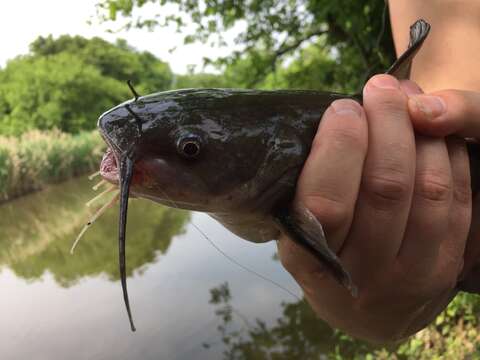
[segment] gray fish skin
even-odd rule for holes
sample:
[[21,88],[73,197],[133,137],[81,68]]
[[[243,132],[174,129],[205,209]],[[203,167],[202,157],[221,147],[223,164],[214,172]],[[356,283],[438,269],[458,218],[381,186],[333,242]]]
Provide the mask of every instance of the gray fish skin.
[[[103,136],[112,149],[120,154],[134,146],[135,160],[135,172],[131,187],[131,194],[171,206],[206,212],[219,221],[236,234],[249,241],[263,242],[278,238],[279,230],[272,218],[272,209],[281,202],[289,200],[294,190],[298,176],[309,153],[312,141],[323,113],[334,100],[352,96],[315,91],[293,90],[267,91],[227,89],[189,89],[155,94],[127,102],[102,115],[99,124]],[[199,156],[193,159],[182,157],[177,150],[177,144],[188,137],[199,138],[201,145]],[[125,104],[142,120],[141,135],[136,123],[124,108]]]

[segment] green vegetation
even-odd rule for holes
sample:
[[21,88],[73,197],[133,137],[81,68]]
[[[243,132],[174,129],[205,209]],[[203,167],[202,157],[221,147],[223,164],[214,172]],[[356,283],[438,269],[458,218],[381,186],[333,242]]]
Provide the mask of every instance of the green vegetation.
[[[222,59],[206,59],[207,63],[214,63],[227,72],[232,67],[240,70],[235,77],[247,87],[257,87],[262,85],[267,77],[286,65],[286,61],[299,60],[295,71],[301,79],[305,79],[316,88],[328,89],[333,85],[349,91],[357,90],[371,74],[381,72],[393,62],[394,52],[388,19],[385,15],[385,0],[336,1],[326,0],[255,0],[235,1],[227,0],[205,1],[179,0],[98,0],[102,19],[123,22],[129,27],[133,26],[153,28],[172,24],[185,33],[187,26],[190,32],[185,34],[185,43],[198,42],[225,44],[224,35],[229,29],[242,29],[235,40],[240,49]],[[321,48],[321,57],[316,59],[317,65],[311,67],[306,63],[302,64],[303,50],[311,46]],[[151,11],[151,17],[134,18],[134,9],[152,4],[156,4],[158,11]],[[304,87],[303,81],[295,81],[292,85]],[[180,11],[172,11],[176,7]]]
[[56,129],[70,133],[77,133],[82,130],[90,130],[96,128],[96,120],[103,112],[131,96],[125,81],[129,79],[136,84],[139,91],[146,92],[165,90],[170,88],[173,76],[168,65],[147,52],[139,52],[128,46],[125,41],[120,40],[113,44],[99,38],[88,39],[78,36],[73,37],[65,35],[56,39],[40,37],[31,44],[30,54],[9,61],[5,69],[0,70],[0,135],[18,135],[33,129],[47,130]]
[[40,188],[47,182],[56,182],[94,170],[98,167],[98,160],[100,159],[105,146],[103,141],[97,132],[84,132],[74,135],[63,133],[57,130],[53,130],[48,132],[32,131],[24,134],[19,137],[0,137],[0,202],[11,199],[15,197]]

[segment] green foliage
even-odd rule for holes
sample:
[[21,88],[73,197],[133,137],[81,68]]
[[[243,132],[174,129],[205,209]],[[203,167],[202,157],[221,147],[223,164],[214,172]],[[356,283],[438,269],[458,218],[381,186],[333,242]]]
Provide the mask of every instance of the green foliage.
[[140,93],[145,93],[169,89],[173,76],[169,66],[148,52],[139,52],[128,46],[124,40],[120,40],[115,44],[111,44],[99,38],[88,39],[78,36],[63,35],[57,39],[50,37],[40,37],[31,44],[31,54],[11,60],[4,70],[0,70],[0,135],[18,135],[26,131],[34,129],[46,130],[56,128],[62,131],[72,133],[95,128],[97,119],[100,114],[131,96],[125,81],[131,79]]
[[57,131],[44,132],[33,131],[24,134],[19,137],[0,137],[0,202],[11,199],[42,187],[47,183],[56,182],[91,171],[97,167],[105,146],[97,132],[83,132],[76,135],[71,135]]
[[61,53],[46,57],[23,57],[10,62],[4,71],[3,76],[4,81],[0,85],[0,98],[4,101],[3,114],[0,113],[0,134],[7,135],[18,135],[28,130],[35,129],[45,130],[57,128],[65,132],[76,133],[83,129],[93,129],[96,125],[96,120],[101,113],[128,96],[128,89],[117,80],[102,76],[99,70],[92,65],[88,65],[72,54],[66,53]]
[[268,75],[262,85],[262,87],[273,89],[287,88],[292,89],[314,89],[325,88],[334,91],[346,93],[351,93],[355,92],[358,82],[358,78],[349,78],[345,77],[345,73],[334,70],[339,64],[325,53],[325,49],[321,46],[317,45],[311,45],[299,51],[299,56],[286,67],[277,68],[276,71]]
[[235,87],[235,83],[234,85],[233,82],[228,82],[224,75],[220,75],[207,73],[191,73],[184,75],[177,75],[172,87],[181,89],[184,88],[216,88]]
[[30,46],[31,53],[35,57],[46,57],[57,54],[64,53],[68,53],[73,55],[84,63],[92,66],[99,70],[102,76],[119,80],[124,85],[127,80],[131,80],[143,93],[147,93],[169,89],[171,85],[173,75],[168,64],[159,60],[152,54],[148,52],[139,52],[129,46],[125,40],[119,39],[114,45],[98,37],[87,39],[80,36],[75,36],[63,35],[56,39],[51,36],[37,38]]
[[[233,28],[244,28],[236,38],[236,43],[243,46],[242,50],[236,52],[225,58],[214,61],[219,65],[233,65],[240,61],[246,64],[240,77],[245,87],[258,86],[287,59],[299,59],[301,50],[310,44],[316,44],[323,48],[323,57],[335,62],[335,66],[322,67],[328,74],[323,75],[338,88],[357,88],[362,85],[367,77],[374,73],[384,71],[393,61],[394,53],[388,21],[388,17],[384,16],[385,2],[381,0],[337,1],[325,0],[304,0],[300,1],[282,0],[245,0],[239,1],[223,0],[205,1],[181,0],[99,0],[99,6],[103,11],[101,16],[106,20],[118,20],[119,14],[129,19],[126,26],[148,27],[163,26],[174,23],[181,31],[188,25],[194,24],[194,31],[185,35],[185,44],[195,41],[224,43],[223,33]],[[151,18],[132,18],[133,10],[149,3],[158,3],[158,13],[153,13]],[[179,11],[167,13],[165,6],[175,5]],[[315,83],[315,87],[322,87],[329,84]],[[347,85],[335,83],[346,79]],[[303,86],[299,80],[295,86]],[[310,80],[307,85],[314,86]]]

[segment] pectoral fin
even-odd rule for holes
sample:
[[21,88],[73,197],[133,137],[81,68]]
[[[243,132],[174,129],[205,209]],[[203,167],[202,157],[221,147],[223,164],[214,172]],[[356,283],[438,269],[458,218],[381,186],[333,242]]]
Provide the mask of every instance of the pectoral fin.
[[301,246],[317,258],[326,268],[336,280],[351,292],[352,296],[357,297],[357,288],[353,283],[350,275],[341,263],[337,256],[328,246],[322,226],[313,214],[305,207],[301,205],[293,205],[289,207],[281,209],[275,213],[274,218],[285,234],[287,234],[293,241]]

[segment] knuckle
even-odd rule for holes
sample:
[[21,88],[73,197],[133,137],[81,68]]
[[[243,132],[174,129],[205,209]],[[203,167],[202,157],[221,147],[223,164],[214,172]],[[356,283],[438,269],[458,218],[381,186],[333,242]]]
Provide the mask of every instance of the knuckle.
[[449,180],[448,175],[433,171],[427,171],[417,175],[414,191],[417,196],[424,199],[434,202],[444,202],[451,198],[452,190],[452,184]]
[[343,228],[346,224],[350,222],[353,216],[353,208],[349,208],[345,203],[339,200],[327,197],[323,195],[316,195],[314,196],[310,196],[305,202],[306,207],[312,212],[325,229],[327,232]]
[[410,183],[407,175],[399,172],[391,171],[384,171],[383,173],[367,176],[364,180],[363,185],[364,189],[374,203],[380,207],[393,205],[393,204],[405,201],[409,199],[412,191],[412,187]]

